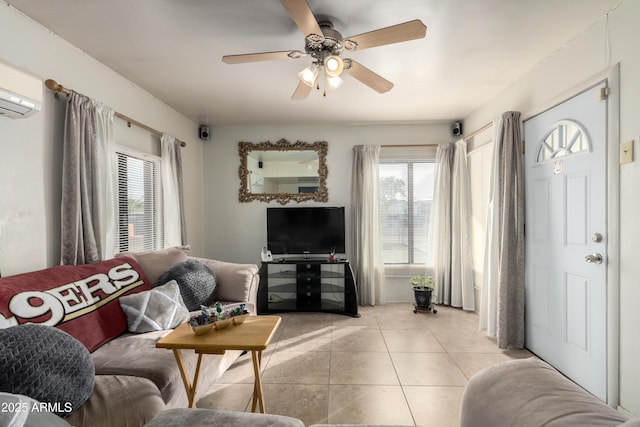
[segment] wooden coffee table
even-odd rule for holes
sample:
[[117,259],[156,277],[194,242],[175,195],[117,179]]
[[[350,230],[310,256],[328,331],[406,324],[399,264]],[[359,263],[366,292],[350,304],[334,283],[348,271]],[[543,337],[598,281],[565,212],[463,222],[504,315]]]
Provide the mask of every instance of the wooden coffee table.
[[[190,409],[194,407],[196,392],[202,357],[206,354],[223,354],[228,350],[238,350],[251,351],[255,378],[252,407],[252,412],[256,412],[256,406],[264,414],[265,409],[261,379],[261,363],[262,351],[266,349],[281,321],[279,316],[250,316],[241,325],[231,325],[221,330],[215,330],[203,335],[195,335],[187,323],[181,325],[169,334],[161,339],[156,344],[157,348],[172,349],[181,374],[187,395]],[[198,358],[192,385],[189,377],[182,355],[181,350],[193,350],[198,354]]]

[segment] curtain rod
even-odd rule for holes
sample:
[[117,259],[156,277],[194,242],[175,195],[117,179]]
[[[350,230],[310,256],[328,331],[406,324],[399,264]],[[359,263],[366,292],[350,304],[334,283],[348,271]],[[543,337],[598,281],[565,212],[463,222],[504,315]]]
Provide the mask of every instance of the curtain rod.
[[399,147],[401,148],[420,147],[437,147],[441,144],[408,144],[400,145],[388,144],[386,145],[381,145],[382,148],[395,148]]
[[[387,145],[381,145],[381,147],[386,148],[401,147],[399,148],[420,147],[437,147],[441,144],[413,144],[397,145],[389,144]],[[488,129],[493,126],[493,122],[490,122],[463,138],[465,142],[482,132]]]
[[[163,133],[146,125],[127,116],[123,114],[118,112],[114,112],[114,116],[126,121],[129,128],[133,124],[159,137],[162,137]],[[54,80],[48,78],[45,82],[46,87],[54,92],[56,96],[60,93],[67,95],[71,95],[71,90],[59,84]],[[186,147],[186,143],[184,141],[180,141],[181,147]]]
[[465,142],[482,132],[488,129],[493,126],[493,121],[486,124],[480,128],[463,138],[463,139]]

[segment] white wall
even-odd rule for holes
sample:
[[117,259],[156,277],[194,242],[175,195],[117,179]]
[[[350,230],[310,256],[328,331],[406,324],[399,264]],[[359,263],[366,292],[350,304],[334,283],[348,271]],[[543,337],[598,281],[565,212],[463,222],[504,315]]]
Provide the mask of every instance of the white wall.
[[[44,97],[43,110],[31,118],[16,120],[0,117],[0,271],[6,275],[59,265],[60,244],[61,152],[65,104],[64,97],[57,101],[43,85]],[[117,111],[187,142],[187,147],[183,149],[184,176],[187,229],[193,253],[202,255],[204,246],[202,229],[203,217],[202,193],[203,185],[202,158],[202,144],[197,135],[198,126],[163,103],[0,0],[0,28],[3,35],[8,35],[0,45],[0,61],[22,70],[43,80],[51,78],[68,87],[102,102]]]
[[[445,143],[451,141],[449,125],[441,124],[300,126],[215,127],[212,131],[212,139],[204,146],[205,178],[205,253],[210,258],[239,262],[260,263],[259,251],[266,243],[266,206],[281,206],[276,202],[266,203],[262,202],[238,203],[239,180],[238,173],[239,163],[238,142],[245,141],[256,143],[266,141],[276,142],[283,137],[293,143],[298,140],[309,142],[328,141],[327,165],[328,169],[327,183],[329,196],[328,206],[346,206],[347,231],[349,227],[350,190],[351,176],[352,146],[362,144],[412,144]],[[305,202],[299,205],[313,205],[318,203]],[[287,206],[298,206],[294,201]]]
[[468,151],[467,162],[469,171],[471,190],[471,239],[475,310],[480,312],[481,295],[487,219],[487,209],[489,202],[489,190],[493,151],[492,130],[491,128],[475,136],[473,145],[468,144]]
[[[607,69],[613,64],[620,63],[620,140],[613,143],[633,140],[637,154],[640,131],[640,56],[637,45],[640,38],[640,1],[626,0],[621,6],[558,51],[541,63],[486,106],[465,118],[465,128],[471,130],[479,128],[504,111],[513,110],[521,111],[525,115],[535,112],[563,93]],[[640,239],[640,199],[637,187],[640,183],[640,165],[637,161],[620,166],[620,291],[620,379],[619,400],[622,408],[640,416],[640,366],[637,362],[640,352],[640,341],[637,330],[640,320],[638,305],[640,301],[640,263],[637,258]],[[608,218],[614,222],[619,218]]]

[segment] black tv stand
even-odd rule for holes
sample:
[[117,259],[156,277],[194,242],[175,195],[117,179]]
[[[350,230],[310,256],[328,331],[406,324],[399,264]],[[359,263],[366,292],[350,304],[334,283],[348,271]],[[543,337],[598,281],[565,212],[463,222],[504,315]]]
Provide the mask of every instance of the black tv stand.
[[281,263],[279,264],[286,263],[297,263],[310,262],[317,263],[317,262],[329,264],[334,264],[344,262],[349,262],[349,260],[345,258],[337,258],[335,262],[331,262],[327,261],[325,257],[320,258],[310,257],[278,257],[273,260],[268,262]]
[[299,311],[328,312],[360,317],[358,313],[357,294],[352,270],[348,260],[339,260],[331,263],[327,259],[297,258],[283,258],[262,263],[260,270],[260,282],[258,290],[257,314],[266,314],[282,312]]

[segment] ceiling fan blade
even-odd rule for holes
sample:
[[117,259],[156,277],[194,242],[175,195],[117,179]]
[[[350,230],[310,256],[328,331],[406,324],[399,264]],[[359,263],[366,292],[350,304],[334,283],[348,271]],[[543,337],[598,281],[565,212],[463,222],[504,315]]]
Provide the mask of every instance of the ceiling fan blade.
[[294,100],[302,100],[306,98],[308,96],[312,89],[312,87],[308,86],[304,83],[300,81],[297,87],[292,96],[293,101]]
[[420,20],[417,19],[400,24],[349,37],[347,39],[357,43],[356,51],[370,48],[385,45],[407,41],[426,37],[426,27]]
[[287,9],[293,20],[306,37],[310,34],[316,34],[322,36],[323,34],[314,15],[309,6],[306,0],[281,0],[282,5]]
[[233,64],[254,62],[272,60],[292,58],[296,59],[307,54],[300,51],[295,50],[293,51],[283,51],[267,52],[243,54],[231,55],[226,55],[222,57],[222,61],[228,64]]
[[364,84],[380,93],[384,93],[387,92],[393,88],[394,84],[354,60],[350,60],[352,66],[344,71]]

